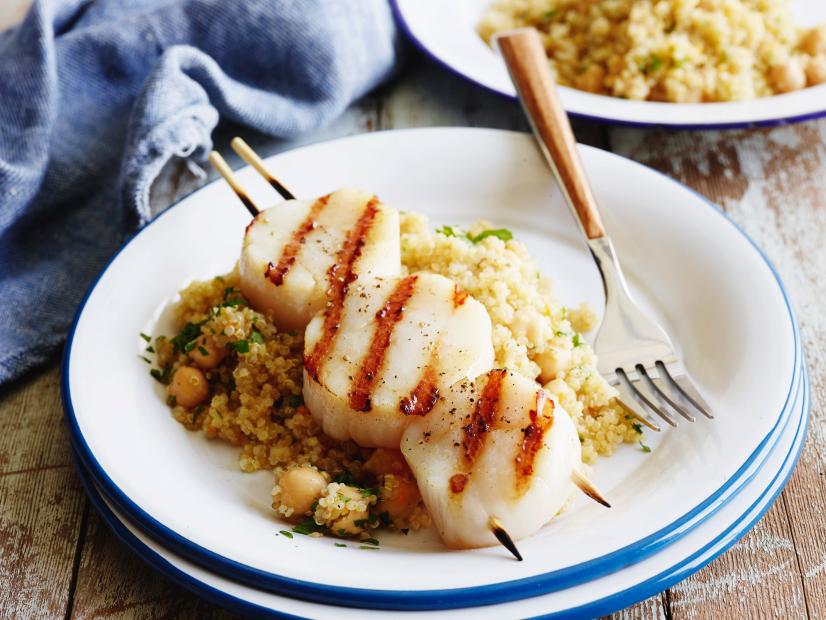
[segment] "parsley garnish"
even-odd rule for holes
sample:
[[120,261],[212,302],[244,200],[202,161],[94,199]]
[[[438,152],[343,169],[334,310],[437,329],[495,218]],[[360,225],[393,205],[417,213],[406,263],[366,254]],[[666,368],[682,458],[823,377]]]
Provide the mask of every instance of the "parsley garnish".
[[641,448],[644,453],[649,453],[652,451],[650,447],[646,445],[641,441],[640,440],[639,444]]
[[249,341],[245,339],[234,342],[230,342],[226,345],[228,349],[234,350],[238,353],[244,354],[249,352]]
[[255,330],[253,330],[251,334],[250,339],[253,343],[260,344],[264,344],[264,339],[261,333]]
[[145,362],[149,364],[153,363],[150,360],[144,356],[139,356],[141,355],[137,356]]
[[142,332],[140,333],[140,337],[146,341],[146,342],[150,342],[151,341],[151,337],[148,335]]
[[198,347],[198,351],[204,356],[208,356],[209,354],[208,350],[204,347],[199,345]]
[[351,473],[345,470],[333,478],[333,482],[343,484],[350,485],[354,485],[355,481]]
[[360,541],[361,543],[371,545],[377,546],[380,544],[379,540],[378,540],[374,538],[367,538]]
[[335,542],[334,545],[336,547],[342,547],[346,548],[347,546],[346,544],[342,543]]
[[304,535],[308,535],[315,532],[322,532],[324,528],[316,523],[312,517],[309,517],[291,529],[295,533]]
[[379,550],[379,547],[365,545],[361,545],[360,547],[359,545],[359,549],[368,550]]
[[651,55],[643,65],[641,68],[644,73],[648,74],[652,73],[656,71],[663,66],[663,60],[659,56],[655,55]]
[[291,539],[294,537],[292,533],[288,531],[284,530],[281,530],[279,533],[290,539]]
[[632,423],[631,427],[632,425],[633,430],[639,434],[643,433],[642,427],[640,423]]
[[300,395],[291,395],[287,397],[287,405],[292,408],[297,408],[303,404],[303,397]]
[[452,226],[446,225],[435,230],[436,233],[441,234],[447,237],[456,237],[461,236],[457,233],[457,229]]
[[228,287],[224,289],[223,301],[221,306],[226,307],[235,307],[239,305],[248,303],[244,298],[239,296],[233,297],[232,296],[237,290],[233,287]]
[[580,334],[575,332],[572,339],[572,344],[573,342],[574,347],[578,347],[584,344],[581,339]]
[[191,323],[187,323],[171,341],[173,345],[175,352],[189,352],[196,346],[196,342],[201,334],[201,327],[202,323],[197,324]]
[[513,235],[511,231],[506,229],[490,229],[482,232],[475,236],[471,236],[469,232],[466,236],[472,243],[476,244],[488,237],[496,237],[505,242],[509,241],[513,239]]
[[150,345],[151,346],[147,346],[145,350],[146,352],[153,353],[155,352],[154,348]]
[[168,384],[171,376],[172,366],[168,364],[161,369],[154,368],[150,370],[150,375],[158,381],[163,384]]

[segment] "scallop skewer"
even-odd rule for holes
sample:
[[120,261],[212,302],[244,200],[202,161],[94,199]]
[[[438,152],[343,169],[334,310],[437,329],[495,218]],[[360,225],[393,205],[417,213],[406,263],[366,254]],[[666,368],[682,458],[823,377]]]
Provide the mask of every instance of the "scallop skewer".
[[226,161],[218,152],[213,150],[209,155],[208,159],[217,172],[224,178],[253,217],[257,216],[262,211],[249,196],[240,184]]
[[234,137],[231,142],[231,146],[236,153],[241,157],[243,161],[253,167],[285,200],[290,200],[295,199],[295,195],[291,192],[274,176],[269,172],[260,156],[240,137]]

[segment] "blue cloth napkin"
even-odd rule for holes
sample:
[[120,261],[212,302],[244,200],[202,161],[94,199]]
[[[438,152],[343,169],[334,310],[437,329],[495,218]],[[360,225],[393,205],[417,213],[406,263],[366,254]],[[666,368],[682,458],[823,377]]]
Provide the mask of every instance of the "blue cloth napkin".
[[210,135],[220,117],[275,136],[289,138],[324,124],[391,73],[397,54],[397,38],[390,10],[384,0],[36,0],[21,26],[0,34],[0,384],[49,358],[65,337],[73,315],[89,282],[129,232],[146,223],[150,216],[148,201],[151,184],[167,161],[174,156],[203,159],[211,148]]

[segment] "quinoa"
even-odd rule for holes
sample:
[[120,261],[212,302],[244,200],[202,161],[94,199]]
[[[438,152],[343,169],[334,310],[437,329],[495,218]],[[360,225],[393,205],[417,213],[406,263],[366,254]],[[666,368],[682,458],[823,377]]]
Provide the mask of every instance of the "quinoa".
[[[209,387],[209,401],[190,410],[170,400],[172,416],[189,430],[203,432],[207,438],[226,441],[240,448],[239,465],[243,471],[273,470],[272,509],[283,518],[302,521],[293,531],[317,536],[322,531],[365,538],[370,528],[391,527],[405,532],[430,526],[430,519],[412,476],[399,453],[388,461],[388,455],[327,437],[302,401],[303,333],[279,331],[264,315],[252,309],[240,293],[238,268],[228,274],[192,284],[183,289],[174,309],[176,336],[157,336],[153,343],[156,367],[151,373],[166,384],[180,367],[192,365],[192,355],[206,338],[215,348],[225,352],[214,367],[202,370]],[[401,253],[404,272],[434,272],[450,278],[484,305],[491,317],[496,366],[509,368],[543,383],[576,422],[582,444],[583,460],[590,463],[599,455],[610,455],[619,443],[640,441],[639,425],[634,424],[615,401],[616,392],[596,371],[596,357],[580,334],[594,328],[598,317],[590,307],[566,308],[556,299],[550,282],[542,276],[523,244],[513,239],[508,231],[494,229],[488,222],[479,222],[466,232],[447,227],[433,232],[426,217],[414,214],[401,215]],[[318,471],[324,491],[305,514],[297,514],[282,502],[280,480],[284,473],[298,466]],[[379,472],[374,463],[383,461],[394,466]]]
[[826,33],[823,26],[807,30],[794,25],[789,0],[497,0],[487,10],[478,26],[479,33],[487,41],[500,32],[524,26],[534,26],[540,33],[554,74],[560,84],[591,92],[629,99],[675,102],[694,102],[746,100],[787,92],[826,81]]

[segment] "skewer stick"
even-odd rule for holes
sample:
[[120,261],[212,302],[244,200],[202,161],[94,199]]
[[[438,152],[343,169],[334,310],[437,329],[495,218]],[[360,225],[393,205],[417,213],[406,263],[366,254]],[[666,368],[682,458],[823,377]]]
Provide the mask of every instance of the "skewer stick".
[[488,524],[491,531],[500,543],[513,554],[518,561],[522,561],[523,559],[513,540],[497,518],[491,516],[489,519]]
[[260,210],[254,202],[240,185],[235,177],[233,172],[222,156],[216,151],[212,151],[209,156],[209,161],[215,169],[227,182],[253,217],[257,216]]
[[577,487],[585,494],[592,499],[609,508],[611,507],[610,503],[606,500],[597,488],[583,473],[576,469],[574,469],[572,475],[572,480]]
[[258,154],[240,137],[234,137],[231,142],[231,146],[236,153],[241,157],[243,161],[250,165],[287,201],[296,198],[278,179],[271,174]]

